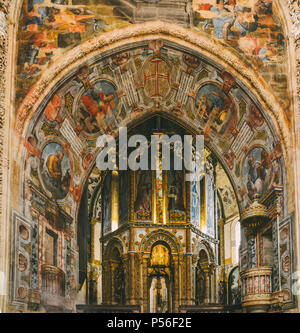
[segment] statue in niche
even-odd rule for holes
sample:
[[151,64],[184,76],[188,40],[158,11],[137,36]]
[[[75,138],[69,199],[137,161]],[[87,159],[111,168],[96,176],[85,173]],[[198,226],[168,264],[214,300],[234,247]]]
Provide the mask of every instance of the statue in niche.
[[136,199],[134,205],[134,209],[136,213],[143,212],[141,213],[151,214],[151,203],[152,189],[151,172],[142,170],[138,170],[136,173]]
[[152,305],[151,312],[158,313],[164,313],[168,312],[168,292],[167,279],[163,276],[152,277],[150,292],[150,297],[152,301]]

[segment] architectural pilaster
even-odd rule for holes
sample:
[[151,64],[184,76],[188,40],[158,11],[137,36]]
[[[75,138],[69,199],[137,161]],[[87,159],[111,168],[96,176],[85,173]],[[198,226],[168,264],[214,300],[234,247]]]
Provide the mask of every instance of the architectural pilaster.
[[7,67],[8,36],[7,25],[8,1],[0,1],[0,251],[1,255],[0,260],[0,310],[5,312],[7,296],[6,296],[9,285],[7,284],[8,278],[8,259],[9,255],[8,248],[8,224],[4,214],[5,214],[5,202],[8,202],[2,195],[4,187],[5,178],[3,176],[5,171],[4,168],[7,167],[6,158],[4,158],[4,144],[5,122],[5,116],[7,107],[6,103],[7,99],[6,95],[7,91],[6,83]]

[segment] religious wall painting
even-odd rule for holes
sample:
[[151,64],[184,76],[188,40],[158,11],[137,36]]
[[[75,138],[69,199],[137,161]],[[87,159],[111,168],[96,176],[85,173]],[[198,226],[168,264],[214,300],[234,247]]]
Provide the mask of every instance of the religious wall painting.
[[135,183],[134,206],[134,210],[135,216],[137,220],[152,220],[152,170],[139,170],[134,173]]
[[167,192],[168,202],[168,217],[169,221],[184,221],[186,208],[185,205],[185,188],[184,183],[185,185],[184,172],[181,170],[167,170],[167,188],[168,194]]
[[48,134],[55,133],[55,127],[57,127],[57,124],[61,125],[63,120],[62,117],[62,113],[61,113],[63,105],[63,99],[61,98],[61,94],[62,93],[58,92],[57,93],[56,92],[48,103],[44,110],[45,122],[45,129],[47,126],[46,132],[49,132],[45,134]]
[[272,61],[276,61],[284,41],[282,26],[274,11],[272,0],[247,1],[241,0],[193,0],[194,16],[194,25],[207,33],[212,33],[214,38],[226,40],[231,46],[238,47],[250,56],[256,57],[257,65],[263,64]]
[[255,196],[261,197],[265,192],[269,184],[270,179],[271,167],[270,161],[269,159],[269,155],[264,148],[259,147],[255,147],[255,148],[251,150],[245,159],[244,164],[244,181],[246,185],[249,198],[253,200]]
[[71,165],[69,157],[67,153],[61,144],[53,141],[54,142],[48,142],[44,147],[42,151],[40,162],[40,173],[42,181],[47,192],[56,200],[61,200],[65,198],[69,191],[71,183],[72,173]]
[[[16,94],[18,105],[46,68],[53,64],[57,58],[75,46],[99,34],[129,25],[134,22],[135,18],[125,14],[116,1],[112,2],[101,0],[96,3],[92,0],[72,0],[68,1],[56,0],[29,0],[24,2],[20,17],[18,69],[18,88]],[[285,102],[287,113],[289,108],[284,59],[284,48],[285,44],[281,22],[278,18],[277,11],[271,0],[248,1],[240,0],[194,0],[191,9],[189,7],[190,27],[200,34],[212,35],[217,39],[223,39],[241,57],[247,56],[262,73],[265,79]],[[152,67],[158,65],[157,76],[155,68],[148,68],[146,72],[146,82],[144,81],[147,96],[162,98],[168,87],[167,69],[159,56],[163,43],[160,39],[149,42],[149,48],[153,50],[154,55]],[[188,56],[184,58],[188,61],[188,71],[192,71],[199,64],[199,59]],[[121,60],[116,60],[123,72],[126,68],[127,56],[126,51]],[[155,20],[159,6],[159,2],[155,8],[147,14]],[[177,10],[176,6],[169,3],[170,11]],[[155,79],[159,85],[152,85]],[[140,16],[138,9],[136,15]]]
[[282,172],[280,159],[282,154],[281,149],[279,141],[275,146],[273,150],[269,153],[263,148],[259,146],[253,148],[249,150],[244,161],[244,174],[243,176],[247,191],[248,196],[250,200],[253,200],[255,196],[261,197],[269,190],[271,186],[282,185]]
[[79,105],[77,106],[75,119],[77,124],[77,130],[82,130],[87,135],[92,135],[101,132],[110,131],[110,126],[117,112],[119,104],[119,99],[115,85],[110,80],[100,80],[94,83],[86,82],[88,83],[85,90],[82,94],[79,100]]
[[201,121],[205,126],[204,131],[204,135],[205,133],[208,137],[211,130],[215,133],[226,138],[233,134],[236,129],[237,119],[237,112],[236,107],[232,99],[229,95],[225,93],[227,87],[225,86],[221,89],[217,85],[212,83],[208,83],[200,87],[196,95],[195,102],[195,109]]
[[221,39],[231,46],[238,56],[250,61],[256,70],[258,70],[268,84],[281,100],[285,107],[287,123],[289,118],[289,99],[287,93],[287,75],[285,67],[285,41],[283,25],[279,18],[278,10],[272,0],[260,0],[256,1],[248,0],[194,0],[193,5],[194,29],[201,33],[212,35],[215,39]]
[[128,202],[129,195],[128,191],[130,187],[129,188],[129,183],[128,172],[126,171],[119,171],[119,224],[125,223],[128,219],[128,210],[129,200]]
[[24,91],[19,90],[17,94],[19,98],[24,97],[24,92],[28,91],[31,85],[39,78],[41,73],[61,55],[75,46],[97,35],[113,29],[122,27],[129,24],[128,20],[114,11],[115,6],[103,0],[95,2],[91,0],[29,0],[24,2],[20,17],[20,27],[18,36],[19,44],[18,66],[19,82],[23,82],[22,86]]

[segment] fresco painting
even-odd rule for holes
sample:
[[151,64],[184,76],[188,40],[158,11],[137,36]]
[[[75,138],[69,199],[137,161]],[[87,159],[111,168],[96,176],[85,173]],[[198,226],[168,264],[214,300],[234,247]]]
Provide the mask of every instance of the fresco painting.
[[268,63],[277,62],[280,55],[280,50],[284,44],[284,40],[282,28],[279,20],[274,12],[272,0],[245,1],[243,0],[195,0],[193,5],[196,14],[194,22],[196,27],[200,27],[205,31],[212,34],[214,38],[223,39],[235,46],[239,47],[247,55],[252,56],[257,68]]
[[106,128],[109,130],[108,124],[111,122],[117,110],[119,101],[117,96],[116,89],[112,83],[106,80],[102,80],[92,85],[91,83],[88,88],[82,95],[80,99],[80,107],[77,114],[77,118],[79,123],[82,128],[86,133],[93,134],[99,132],[101,129]]
[[115,13],[113,6],[105,1],[81,0],[27,0],[23,2],[22,12],[20,18],[19,41],[18,74],[18,80],[22,85],[23,89],[18,91],[17,96],[18,100],[24,97],[26,93],[32,85],[39,78],[42,71],[50,65],[60,56],[71,48],[95,36],[100,33],[125,26],[129,24],[126,20]]
[[[240,306],[240,287],[253,281],[252,292],[259,293],[258,279],[252,273],[257,269],[265,290],[271,290],[272,273],[274,278],[274,293],[267,308],[277,312],[282,303],[278,279],[283,287],[283,300],[292,309],[292,268],[294,264],[293,241],[293,217],[295,213],[294,178],[291,148],[295,148],[292,127],[294,120],[290,112],[291,97],[287,83],[289,58],[283,26],[273,0],[24,0],[20,15],[17,45],[9,57],[17,61],[16,77],[6,105],[8,110],[18,110],[2,133],[9,133],[7,158],[3,159],[9,178],[4,199],[5,211],[12,216],[4,225],[10,233],[8,241],[10,256],[3,267],[12,263],[11,272],[5,269],[9,282],[8,304],[11,311],[76,312],[83,305],[125,306],[139,306],[142,312],[147,310],[149,295],[145,289],[152,286],[145,280],[155,276],[156,290],[170,291],[164,300],[171,300],[163,311],[176,312],[179,306],[214,304]],[[204,134],[205,173],[199,181],[187,182],[188,169],[162,171],[163,155],[157,162],[158,170],[125,170],[105,171],[101,169],[99,139],[103,133],[117,138],[119,148],[122,144],[117,130],[127,126],[129,135],[154,133],[171,135]],[[268,215],[256,236],[246,228],[253,228],[244,217],[244,212],[256,210],[256,197],[265,207]],[[260,265],[263,253],[273,253],[272,272]],[[155,242],[166,249],[155,254],[165,258],[154,265]],[[246,284],[242,271],[251,268],[251,276]],[[276,296],[280,301],[277,309],[273,307]],[[111,43],[102,48],[102,41]],[[193,281],[186,289],[186,280]],[[172,163],[175,148],[172,143]]]
[[183,220],[185,215],[185,209],[186,211],[184,199],[185,194],[184,183],[184,172],[180,171],[172,170],[167,171],[168,177],[168,182],[167,186],[168,190],[168,212],[170,220],[174,219]]
[[68,193],[71,181],[71,169],[70,162],[68,156],[60,144],[55,142],[49,142],[44,148],[42,152],[40,163],[41,175],[44,185],[47,191],[49,191],[54,199],[61,200],[65,198]]
[[[195,103],[195,107],[200,118],[205,124],[209,131],[211,129],[219,135],[230,136],[235,129],[237,122],[237,117],[236,108],[230,97],[220,90],[216,85],[212,84],[207,84],[200,88],[198,91]],[[207,131],[203,130],[207,133]]]
[[261,197],[265,193],[269,186],[271,181],[272,175],[272,166],[271,161],[269,155],[264,148],[257,147],[253,148],[246,158],[244,164],[244,179],[247,187],[247,191],[248,195],[251,200],[256,196]]
[[[30,154],[37,161],[46,159],[41,154],[43,140],[54,140],[64,142],[63,146],[74,156],[74,179],[69,189],[76,202],[80,197],[80,180],[86,173],[97,154],[96,141],[101,133],[116,134],[120,124],[124,124],[123,119],[128,119],[139,109],[139,115],[152,111],[156,104],[157,96],[149,97],[145,91],[148,86],[134,87],[131,82],[139,82],[145,72],[145,67],[154,57],[138,48],[131,51],[131,56],[126,57],[126,65],[121,72],[115,62],[116,56],[109,57],[105,62],[78,68],[71,80],[57,90],[49,100],[42,115],[43,122],[33,133],[29,133],[25,146]],[[256,194],[262,195],[272,184],[282,184],[281,158],[282,154],[280,141],[272,141],[272,135],[261,111],[236,84],[236,79],[227,71],[216,71],[211,65],[196,66],[189,75],[196,78],[202,70],[213,73],[214,79],[207,77],[202,80],[200,85],[195,79],[189,87],[191,92],[185,103],[181,107],[180,113],[175,112],[178,105],[177,94],[169,93],[164,98],[160,97],[164,110],[175,115],[184,120],[191,121],[204,134],[205,142],[216,146],[221,149],[223,158],[229,169],[234,171],[238,187],[238,200],[244,206],[248,206]],[[150,195],[152,184],[151,174],[136,173],[136,195],[135,213],[143,220],[151,219],[151,204]],[[188,83],[185,78],[186,58],[182,52],[169,50],[166,43],[156,43],[160,45],[155,59],[160,59],[160,51],[163,47],[163,60],[177,59],[177,77],[170,74],[168,81],[171,87],[179,87],[183,91]],[[174,218],[184,218],[185,204],[177,196],[184,191],[180,186],[179,176],[169,172],[168,179],[168,214]],[[54,187],[52,192],[60,201],[66,196],[68,189],[53,185],[53,180],[44,174],[42,180],[47,189]],[[30,162],[36,183],[39,183],[35,165],[42,162]],[[267,144],[274,147],[268,154],[260,149]],[[192,109],[196,118],[190,118]],[[262,161],[264,170],[258,167]],[[243,113],[238,110],[242,104]],[[196,221],[198,212],[194,211]]]
[[224,41],[235,49],[238,55],[250,61],[255,70],[259,71],[266,81],[266,85],[271,86],[286,107],[287,117],[287,122],[289,118],[289,102],[284,93],[287,89],[287,77],[285,64],[284,60],[285,56],[285,44],[283,28],[278,15],[277,10],[272,0],[193,0],[194,20],[194,27],[199,33],[203,32],[211,36],[216,39]]
[[[31,87],[38,79],[44,70],[63,54],[75,46],[97,35],[135,23],[135,17],[130,17],[130,11],[125,15],[121,4],[117,1],[112,2],[104,0],[97,1],[87,0],[28,0],[24,2],[20,18],[18,72],[17,79],[19,88],[16,94],[18,105]],[[214,39],[223,41],[235,52],[246,61],[251,62],[256,70],[262,75],[266,82],[274,91],[282,102],[286,110],[287,122],[290,118],[289,109],[289,100],[287,92],[287,77],[284,59],[285,53],[285,43],[282,26],[277,14],[277,10],[271,0],[194,0],[190,9],[190,28],[201,34],[207,35]],[[155,20],[157,14],[154,6],[153,13],[147,13],[148,20]],[[91,132],[96,131],[91,124]]]

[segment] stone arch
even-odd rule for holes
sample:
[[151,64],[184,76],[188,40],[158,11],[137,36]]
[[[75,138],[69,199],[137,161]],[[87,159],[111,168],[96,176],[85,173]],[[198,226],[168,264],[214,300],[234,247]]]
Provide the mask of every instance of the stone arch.
[[[61,73],[58,74],[59,78],[55,76],[57,74],[54,74],[56,82],[52,89],[47,86],[49,88],[49,92],[39,105],[37,106],[36,110],[31,113],[32,117],[30,121],[30,115],[26,121],[29,124],[27,130],[28,130],[27,134],[31,133],[31,131],[34,125],[28,122],[34,120],[37,122],[48,102],[51,102],[52,97],[58,90],[62,82],[66,82],[75,76],[78,66],[82,66],[82,61],[88,62],[93,65],[97,59],[102,54],[97,52],[102,50],[104,52],[103,56],[113,55],[121,50],[129,41],[128,36],[117,45],[113,44],[112,46],[106,47],[110,49],[109,50],[104,47],[99,50],[95,48],[90,52],[89,56],[83,55],[77,62],[70,65],[72,68],[68,68],[69,72]],[[195,55],[201,56],[202,52],[208,54],[207,50],[199,48],[199,45],[194,47],[199,49],[199,53],[196,53],[196,50],[193,49],[192,44],[188,44],[188,42],[183,43],[178,41],[178,36],[173,36],[171,38],[165,34],[165,30],[161,27],[162,32],[153,36],[146,35],[142,37],[136,37],[137,41],[131,43],[130,47],[136,43],[139,45],[146,45],[148,41],[158,37],[165,41],[166,44],[176,46],[178,50],[180,46],[185,52],[189,52]],[[199,129],[194,127],[192,121],[180,120],[179,116],[171,113],[165,110],[160,111],[156,110],[152,111],[147,110],[142,116],[138,117],[133,121],[130,117],[126,117],[123,122],[119,124],[126,125],[130,125],[140,121],[146,119],[152,115],[159,112],[170,119],[182,124],[186,127],[192,130],[193,133],[199,133]],[[73,192],[72,195],[74,196],[75,204],[74,206],[76,207],[76,203],[80,200],[80,191],[83,185],[86,181],[89,175],[89,173],[93,165],[93,161],[89,167],[85,170],[76,190],[79,192]],[[226,171],[232,183],[235,184],[231,176],[233,172],[228,165],[228,168],[224,162]],[[259,94],[258,96],[252,98],[258,106],[265,102],[260,100]],[[271,132],[274,136],[274,138],[279,139],[280,135],[277,133],[273,126],[271,127],[272,131]],[[215,154],[220,157],[220,152],[215,151],[212,143],[208,143],[208,145]],[[234,69],[239,80],[242,82],[242,78],[241,73]],[[270,124],[270,115],[265,114],[267,123]],[[223,69],[222,65],[215,64],[220,71]],[[213,62],[217,62],[217,55],[212,55],[214,58]],[[23,161],[27,159],[23,149],[22,155],[23,153]],[[92,158],[94,162],[97,155],[97,151]],[[233,184],[236,193],[238,191],[237,186]],[[176,246],[173,246],[172,252],[176,252]],[[34,95],[32,95],[33,99],[38,103],[38,98],[35,99]],[[133,32],[137,34],[141,32],[138,30]],[[75,216],[74,221],[78,220],[77,219],[73,211],[73,216]],[[29,106],[24,102],[25,109]],[[22,117],[18,119],[22,122]],[[225,61],[223,59],[222,62],[224,65]],[[23,134],[26,133],[24,128]],[[177,29],[181,30],[184,28],[179,28]],[[260,108],[262,111],[263,107],[261,106]],[[177,245],[179,249],[181,245]],[[98,38],[97,41],[101,44]],[[283,128],[285,123],[282,123]],[[32,110],[36,109],[34,106]],[[38,89],[34,92],[37,93]],[[53,69],[57,71],[57,68]],[[243,83],[243,87],[244,85],[247,83]],[[148,249],[147,252],[151,252]],[[122,32],[124,33],[125,28]],[[185,29],[183,32],[186,33]],[[42,87],[40,85],[39,89]],[[22,114],[22,109],[20,111]],[[56,64],[59,66],[60,64]],[[188,45],[181,45],[186,44]]]
[[119,238],[115,237],[114,237],[106,244],[104,244],[105,248],[104,254],[104,258],[110,257],[109,256],[109,255],[112,251],[112,250],[116,248],[119,252],[120,256],[124,255],[125,253],[125,247],[123,243]]
[[[254,101],[260,105],[260,110],[266,110],[266,122],[274,124],[270,126],[277,141],[281,140],[283,145],[283,154],[286,159],[288,152],[285,148],[288,141],[288,133],[283,120],[281,122],[282,114],[279,107],[271,97],[261,98],[261,96],[267,95],[256,74],[251,72],[247,73],[247,66],[244,64],[228,51],[225,57],[221,59],[217,54],[221,54],[220,49],[216,44],[213,48],[211,41],[193,34],[184,28],[159,22],[152,22],[142,25],[136,25],[130,29],[125,28],[120,30],[116,37],[115,32],[107,34],[107,39],[97,38],[91,41],[86,42],[77,49],[75,48],[70,54],[66,54],[61,61],[51,67],[45,76],[41,78],[36,86],[25,99],[18,112],[16,124],[16,129],[23,137],[19,137],[19,141],[14,149],[18,149],[20,153],[17,155],[17,159],[23,159],[22,165],[26,158],[22,150],[24,135],[26,138],[32,126],[28,123],[37,120],[44,108],[50,100],[50,98],[62,83],[70,79],[76,72],[78,68],[83,63],[92,63],[99,57],[99,53],[103,52],[103,56],[119,51],[135,37],[135,43],[143,43],[147,40],[152,40],[158,38],[165,40],[169,43],[175,45],[180,45],[184,50],[193,54],[209,56],[212,62],[217,66],[226,66],[230,63],[230,68],[237,78],[245,87],[254,86],[255,95],[251,92]],[[232,172],[224,162],[224,167],[233,185],[234,183],[231,176]],[[232,67],[236,62],[240,66],[239,69]],[[126,125],[130,122],[128,118],[123,124]],[[235,192],[239,191],[236,185],[234,186]],[[152,28],[154,34],[148,35]],[[193,125],[191,121],[189,125],[192,129]],[[84,179],[87,179],[88,173],[87,171]],[[73,53],[78,51],[76,58]],[[215,153],[214,147],[209,148]],[[272,101],[274,108],[270,107]],[[108,47],[108,42],[112,43]],[[280,124],[276,121],[279,120]]]
[[171,255],[180,253],[181,252],[181,248],[180,244],[174,235],[173,236],[170,232],[160,229],[159,230],[151,232],[152,233],[146,235],[143,239],[140,246],[142,252],[145,254],[150,256],[153,245],[157,243],[157,242],[161,242],[167,244],[171,251]]
[[125,281],[125,277],[126,265],[124,261],[124,250],[122,242],[117,238],[115,237],[109,241],[104,252],[103,261],[102,284],[103,304],[125,304],[125,296],[127,292],[127,282]]
[[174,24],[158,22],[146,22],[148,23],[139,24],[118,30],[118,34],[114,31],[105,34],[105,39],[102,35],[84,43],[80,47],[76,47],[65,55],[62,59],[51,66],[24,100],[18,111],[15,128],[18,135],[25,134],[26,124],[30,118],[34,115],[39,106],[45,105],[46,102],[52,95],[51,91],[69,76],[80,64],[91,62],[93,57],[97,57],[97,54],[106,53],[131,42],[133,37],[135,42],[147,39],[167,39],[210,58],[216,63],[220,64],[230,69],[234,75],[240,79],[250,90],[255,91],[256,97],[262,106],[271,117],[279,135],[283,139],[285,148],[287,145],[286,139],[289,139],[289,132],[285,125],[282,109],[270,92],[264,88],[255,72],[223,46],[225,45],[220,46],[214,43],[209,39]]
[[194,252],[194,256],[195,256],[198,258],[201,251],[204,251],[207,256],[209,265],[213,265],[215,261],[215,260],[212,249],[211,248],[209,244],[209,243],[204,240],[201,240],[196,247]]

